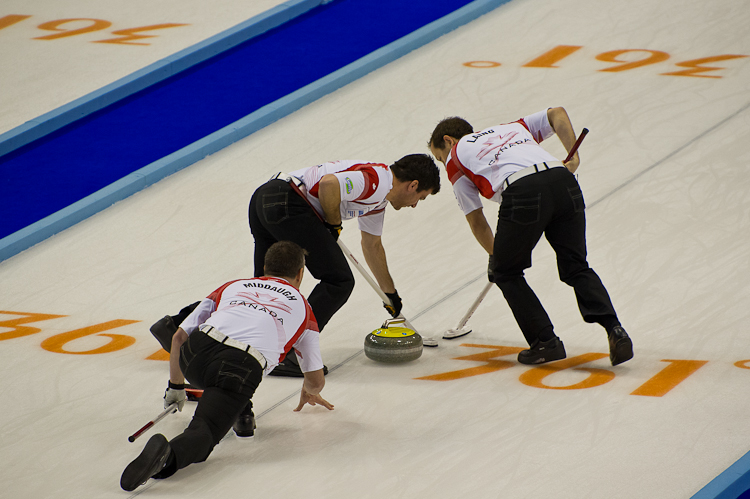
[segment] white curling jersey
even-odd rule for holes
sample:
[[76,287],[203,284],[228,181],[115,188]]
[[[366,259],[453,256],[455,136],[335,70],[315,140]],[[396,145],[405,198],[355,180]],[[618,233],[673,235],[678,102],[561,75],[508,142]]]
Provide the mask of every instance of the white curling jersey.
[[493,201],[500,203],[504,180],[513,173],[538,163],[557,160],[538,144],[555,133],[547,118],[547,109],[525,117],[515,122],[494,126],[465,136],[452,148],[446,162],[446,169],[459,205],[465,215],[482,207],[480,195]]
[[221,286],[202,301],[180,326],[186,333],[191,334],[204,324],[212,326],[224,335],[253,347],[262,353],[268,362],[264,375],[271,371],[285,356],[292,347],[296,350],[302,372],[309,372],[324,368],[320,351],[318,326],[310,305],[297,289],[284,279],[275,277],[259,277],[232,281]]
[[319,182],[324,175],[331,174],[336,176],[340,185],[341,200],[340,211],[342,221],[357,217],[360,230],[376,236],[382,235],[385,210],[387,203],[385,197],[392,188],[393,184],[393,175],[387,165],[354,160],[342,160],[327,163],[304,169],[295,171],[289,174],[302,180],[305,186],[304,193],[317,212],[322,216],[324,215],[318,196]]

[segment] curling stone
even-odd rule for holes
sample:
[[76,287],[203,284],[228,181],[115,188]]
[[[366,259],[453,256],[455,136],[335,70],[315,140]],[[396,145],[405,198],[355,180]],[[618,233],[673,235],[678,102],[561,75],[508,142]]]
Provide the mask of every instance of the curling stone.
[[382,326],[366,336],[364,343],[364,352],[367,357],[378,362],[393,363],[405,362],[417,359],[421,356],[423,349],[423,342],[421,336],[413,330],[403,326],[405,319],[388,319]]

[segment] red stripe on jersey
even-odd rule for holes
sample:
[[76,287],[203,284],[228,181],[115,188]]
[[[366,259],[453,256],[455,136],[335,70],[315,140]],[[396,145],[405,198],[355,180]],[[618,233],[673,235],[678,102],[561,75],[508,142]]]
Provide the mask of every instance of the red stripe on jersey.
[[306,329],[313,330],[311,331],[319,332],[318,324],[313,311],[313,310],[305,298],[306,312],[307,310],[306,320],[307,326],[306,324]]
[[534,135],[534,133],[530,130],[528,126],[525,122],[523,118],[512,123],[518,123],[524,126],[526,129],[532,136],[537,143],[541,143],[543,141],[543,137],[541,135],[541,131],[539,135]]
[[525,127],[530,134],[531,132],[531,131],[528,126],[525,122],[523,118],[511,123],[518,123]]
[[458,158],[457,151],[458,142],[451,150],[451,157],[449,164],[453,163],[453,167],[460,171],[462,173],[476,186],[483,197],[490,199],[494,196],[495,192],[489,180],[480,175],[477,175],[462,164]]
[[217,307],[221,299],[221,297],[225,289],[230,285],[244,279],[238,279],[226,283],[218,288],[210,294],[207,298],[211,300],[215,303]]
[[[370,197],[377,190],[379,183],[379,177],[373,167],[379,167],[386,169],[388,169],[387,165],[374,163],[369,163],[365,164],[358,164],[336,173],[340,173],[348,171],[360,171],[363,173],[365,181],[365,187],[362,194],[356,199],[353,201],[358,201]],[[319,197],[319,181],[308,190],[309,194],[317,198]]]
[[308,329],[312,331],[319,332],[317,321],[311,308],[307,300],[303,298],[306,309],[306,314],[305,318],[298,329],[289,341],[284,345],[284,352],[279,356],[278,362],[282,361],[302,334]]
[[380,164],[362,164],[358,165],[354,165],[345,171],[359,171],[363,173],[365,181],[364,189],[361,195],[354,200],[355,202],[368,198],[374,194],[378,187],[379,183],[379,178],[377,173],[373,167],[376,166],[387,168],[387,166]]
[[453,153],[452,151],[452,156],[446,165],[446,171],[450,181],[452,185],[461,177],[464,175],[458,166],[456,166],[457,160],[454,160]]

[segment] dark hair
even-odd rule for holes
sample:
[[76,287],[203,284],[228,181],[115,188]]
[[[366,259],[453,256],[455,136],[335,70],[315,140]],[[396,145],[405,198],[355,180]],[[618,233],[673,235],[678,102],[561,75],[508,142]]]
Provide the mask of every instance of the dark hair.
[[410,182],[417,179],[419,183],[417,190],[418,192],[430,189],[434,195],[440,191],[440,172],[433,160],[429,155],[423,154],[412,154],[403,157],[390,166],[391,171],[398,180],[404,182]]
[[300,269],[304,267],[305,263],[305,256],[308,252],[295,243],[290,241],[280,241],[273,244],[268,250],[264,259],[264,275],[271,276],[289,278],[296,277]]
[[460,140],[463,136],[473,133],[473,128],[465,119],[458,117],[448,117],[439,122],[433,132],[428,145],[442,150],[445,146],[444,136],[446,135]]

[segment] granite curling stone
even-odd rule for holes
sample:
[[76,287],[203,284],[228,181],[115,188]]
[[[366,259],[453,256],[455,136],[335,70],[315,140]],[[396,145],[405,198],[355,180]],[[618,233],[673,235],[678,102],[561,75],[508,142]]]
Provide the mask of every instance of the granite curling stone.
[[404,324],[404,319],[392,319],[386,321],[382,327],[367,335],[364,342],[364,351],[366,356],[375,361],[387,363],[397,363],[415,360],[421,356],[423,349],[423,342],[421,336],[414,330],[401,326],[395,326],[395,324]]

